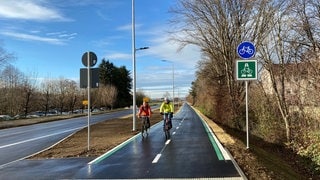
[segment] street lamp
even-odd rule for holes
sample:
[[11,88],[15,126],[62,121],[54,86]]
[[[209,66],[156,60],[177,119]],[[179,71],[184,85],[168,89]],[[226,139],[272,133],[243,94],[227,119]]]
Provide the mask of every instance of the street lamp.
[[173,103],[175,103],[174,98],[174,62],[172,61],[166,60],[162,60],[160,61],[171,63],[172,65],[172,89],[173,99],[172,97],[173,101],[172,99],[173,105],[173,109],[175,104]]
[[144,47],[140,48],[134,49],[133,62],[133,127],[132,131],[135,131],[136,129],[136,111],[137,113],[136,104],[136,54],[135,56],[136,52],[137,51],[142,50],[149,49],[149,47]]
[[149,47],[145,47],[139,48],[136,49],[135,44],[135,2],[136,1],[132,0],[132,53],[133,75],[133,127],[132,131],[135,131],[136,129],[136,94],[136,51],[142,50],[149,49]]

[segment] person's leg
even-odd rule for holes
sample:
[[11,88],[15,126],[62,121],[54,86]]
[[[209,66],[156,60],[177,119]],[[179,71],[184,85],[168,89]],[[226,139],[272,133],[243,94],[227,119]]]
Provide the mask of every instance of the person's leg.
[[147,127],[150,128],[150,120],[148,116],[147,119]]
[[164,113],[163,118],[163,130],[165,130],[166,120],[166,115]]

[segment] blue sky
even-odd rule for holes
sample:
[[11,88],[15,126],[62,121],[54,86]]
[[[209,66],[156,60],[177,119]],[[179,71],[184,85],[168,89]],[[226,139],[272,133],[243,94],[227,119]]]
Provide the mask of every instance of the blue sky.
[[[36,74],[36,79],[57,79],[61,77],[79,82],[79,74],[80,68],[84,68],[81,59],[84,52],[91,51],[97,55],[99,64],[104,57],[118,67],[124,66],[132,72],[132,30],[131,0],[18,0],[0,0],[0,41],[3,48],[17,57],[13,65],[26,74]],[[137,86],[137,91],[141,90],[152,98],[161,97],[167,92],[172,93],[172,63],[174,63],[175,96],[184,97],[188,92],[192,82],[195,78],[194,74],[200,55],[198,48],[189,45],[181,51],[177,52],[178,44],[168,40],[169,36],[168,32],[171,26],[168,21],[174,16],[168,12],[170,7],[176,4],[176,0],[135,0],[136,48],[149,46],[149,49],[136,52]],[[160,61],[164,59],[168,62]]]

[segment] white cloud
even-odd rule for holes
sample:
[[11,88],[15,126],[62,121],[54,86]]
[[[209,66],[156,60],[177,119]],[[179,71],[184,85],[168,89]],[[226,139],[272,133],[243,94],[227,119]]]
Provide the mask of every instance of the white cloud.
[[[201,57],[201,53],[199,48],[193,45],[189,45],[185,47],[179,51],[180,47],[178,43],[168,40],[172,36],[166,32],[170,27],[160,26],[162,27],[154,27],[151,29],[144,29],[144,31],[141,31],[137,39],[141,39],[140,35],[143,36],[148,37],[145,43],[151,48],[146,51],[143,51],[143,55],[147,57],[151,57],[154,59],[158,59],[158,61],[149,66],[144,67],[144,72],[137,72],[137,89],[142,91],[154,98],[157,97],[161,97],[167,92],[172,93],[172,64],[168,62],[165,66],[163,61],[160,66],[161,60],[168,60],[174,63],[174,75],[175,97],[185,97],[189,92],[192,83],[195,79],[196,66]],[[183,36],[183,34],[176,34],[176,36]]]
[[4,32],[0,32],[0,34],[7,36],[13,37],[18,39],[21,40],[36,41],[45,42],[49,44],[52,44],[61,45],[65,44],[65,41],[61,39],[54,38],[50,38],[44,37],[33,35],[22,33],[13,32],[7,31],[2,31]]
[[132,54],[130,53],[131,54],[123,53],[113,53],[109,55],[106,55],[105,57],[106,59],[119,60],[119,59],[122,60],[126,60],[132,58]]
[[[132,29],[132,24],[125,24],[127,25],[120,26],[116,28],[117,30],[122,31],[131,31]],[[142,27],[142,24],[135,24],[135,29],[140,29],[138,28]]]
[[8,1],[1,1],[0,6],[0,17],[5,18],[14,19],[35,20],[45,21],[48,20],[57,20],[64,21],[69,19],[64,18],[63,15],[56,10],[45,7],[39,3],[44,1],[32,1],[26,0],[12,1],[6,0]]
[[195,66],[200,59],[200,51],[198,47],[191,45],[186,46],[186,47],[179,51],[179,44],[176,43],[168,40],[168,36],[161,36],[163,37],[156,38],[152,40],[152,44],[154,44],[150,50],[150,52],[158,56],[162,59],[173,61],[176,65],[188,68],[195,68]]

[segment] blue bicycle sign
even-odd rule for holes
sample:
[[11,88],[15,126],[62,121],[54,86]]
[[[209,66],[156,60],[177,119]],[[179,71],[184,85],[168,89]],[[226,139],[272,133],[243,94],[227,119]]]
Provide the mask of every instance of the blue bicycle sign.
[[246,41],[245,41],[240,44],[239,45],[237,49],[237,52],[240,57],[244,59],[248,59],[254,56],[255,52],[255,45],[254,47],[253,43]]

